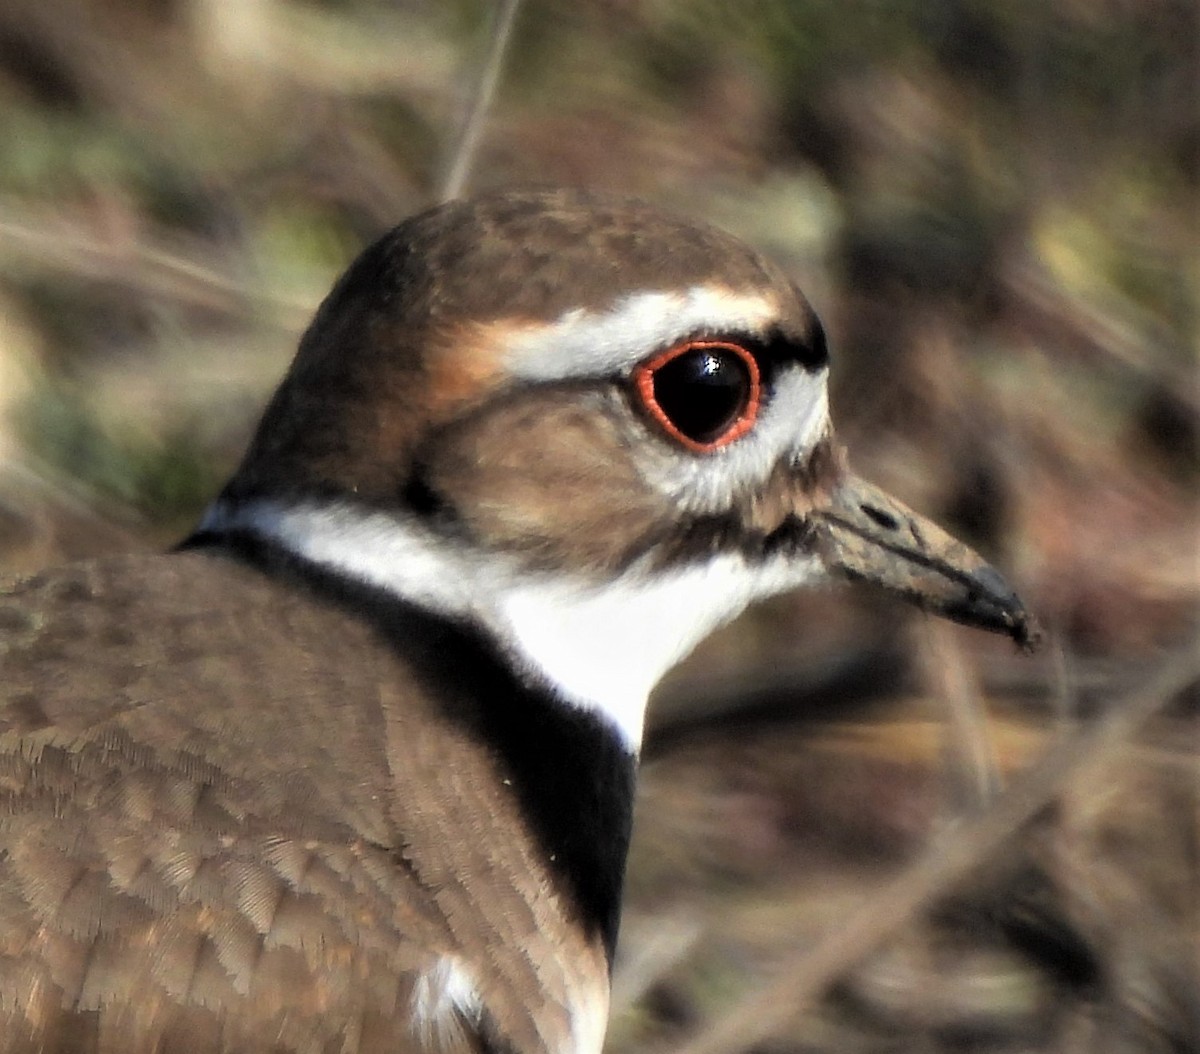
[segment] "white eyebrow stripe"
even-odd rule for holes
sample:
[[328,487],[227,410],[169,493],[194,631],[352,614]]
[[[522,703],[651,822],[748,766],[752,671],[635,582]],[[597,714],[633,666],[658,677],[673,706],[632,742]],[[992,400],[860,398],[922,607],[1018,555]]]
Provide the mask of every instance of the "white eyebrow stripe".
[[657,350],[669,347],[673,342],[693,334],[762,336],[778,317],[780,306],[774,296],[758,293],[741,293],[721,286],[699,285],[682,292],[643,292],[631,294],[615,302],[608,310],[597,312],[574,308],[548,324],[510,330],[505,337],[507,367],[515,377],[536,381],[551,381],[579,377],[624,373]]

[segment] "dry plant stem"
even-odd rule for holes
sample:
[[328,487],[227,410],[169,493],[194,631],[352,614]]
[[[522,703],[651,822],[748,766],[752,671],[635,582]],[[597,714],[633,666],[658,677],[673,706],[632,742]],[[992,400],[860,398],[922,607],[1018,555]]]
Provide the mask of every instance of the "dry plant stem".
[[989,806],[999,792],[1001,782],[998,764],[988,725],[985,705],[981,695],[978,673],[969,668],[957,639],[958,628],[931,618],[923,620],[927,646],[921,649],[925,678],[945,717],[946,761],[946,781],[955,816],[980,814]]
[[641,941],[632,941],[632,952],[628,943],[623,943],[622,955],[614,975],[610,1000],[610,1016],[614,1017],[626,1011],[635,1004],[657,983],[689,955],[703,935],[704,929],[694,912],[683,907],[654,920],[651,934],[643,934]]
[[1149,681],[1111,704],[1104,716],[1053,747],[982,816],[945,830],[918,859],[842,925],[830,930],[815,946],[788,962],[770,984],[746,998],[698,1035],[674,1048],[674,1054],[731,1054],[751,1048],[777,1034],[845,972],[904,926],[917,911],[975,870],[1054,799],[1073,776],[1086,766],[1101,762],[1107,753],[1124,742],[1145,722],[1200,676],[1200,639],[1195,639],[1166,661]]
[[65,476],[42,464],[13,459],[3,465],[0,480],[8,480],[32,491],[58,507],[68,510],[71,514],[86,520],[99,530],[110,532],[127,544],[134,545],[136,540],[133,527],[144,527],[144,518],[132,507],[122,509],[122,514],[130,521],[127,525],[97,509],[97,498],[84,484]]
[[469,109],[453,154],[450,167],[441,190],[441,201],[449,201],[460,196],[464,191],[478,147],[484,125],[495,93],[515,18],[520,5],[520,0],[502,0],[493,20],[489,50],[480,73],[480,77],[472,96]]
[[288,332],[299,332],[313,306],[262,292],[247,292],[244,285],[216,271],[148,243],[139,241],[113,246],[69,230],[40,227],[10,219],[4,212],[0,212],[0,261],[7,255],[78,277],[119,282],[145,296],[161,296],[176,302],[222,311],[231,316],[266,317]]

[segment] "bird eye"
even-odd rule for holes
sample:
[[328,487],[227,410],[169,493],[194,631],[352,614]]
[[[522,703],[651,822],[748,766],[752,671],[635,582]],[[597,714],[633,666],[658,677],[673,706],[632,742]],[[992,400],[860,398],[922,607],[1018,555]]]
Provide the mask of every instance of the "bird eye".
[[760,375],[757,362],[748,350],[738,345],[724,342],[694,341],[678,345],[640,365],[634,375],[637,393],[645,409],[670,436],[686,448],[695,452],[709,452],[726,445],[750,430],[758,413],[761,397]]

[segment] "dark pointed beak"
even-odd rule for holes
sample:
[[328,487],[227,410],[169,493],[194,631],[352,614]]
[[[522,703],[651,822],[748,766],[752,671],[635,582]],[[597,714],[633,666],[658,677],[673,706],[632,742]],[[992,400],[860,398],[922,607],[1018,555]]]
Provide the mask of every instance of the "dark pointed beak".
[[820,551],[830,569],[854,579],[875,583],[931,612],[961,623],[1008,635],[1024,648],[1033,649],[1040,641],[1040,628],[1004,579],[974,551],[875,486],[847,472],[832,491],[829,501],[812,512]]

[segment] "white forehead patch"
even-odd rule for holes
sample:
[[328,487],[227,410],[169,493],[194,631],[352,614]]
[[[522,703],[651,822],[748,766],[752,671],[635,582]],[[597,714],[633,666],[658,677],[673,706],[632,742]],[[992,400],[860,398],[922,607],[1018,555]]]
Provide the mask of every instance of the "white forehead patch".
[[507,365],[514,376],[527,380],[544,381],[623,374],[650,355],[683,338],[697,334],[763,336],[779,313],[780,306],[774,296],[758,293],[740,293],[723,287],[702,285],[680,292],[639,292],[620,299],[607,310],[596,312],[575,308],[551,323],[511,330],[505,338]]

